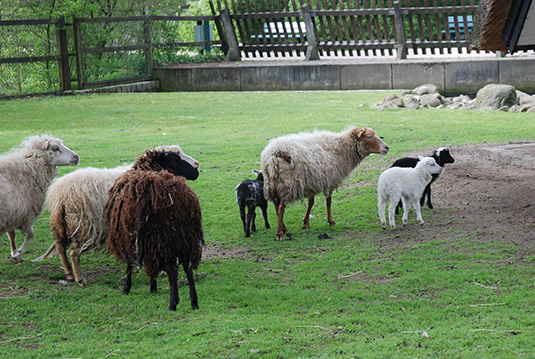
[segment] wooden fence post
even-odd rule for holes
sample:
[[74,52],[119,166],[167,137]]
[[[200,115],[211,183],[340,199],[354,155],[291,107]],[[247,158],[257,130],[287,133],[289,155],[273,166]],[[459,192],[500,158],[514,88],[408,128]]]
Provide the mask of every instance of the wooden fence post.
[[309,9],[307,5],[302,5],[302,14],[303,20],[305,24],[306,29],[307,43],[308,43],[307,48],[305,59],[306,61],[313,60],[318,60],[320,59],[315,36],[314,27],[312,21],[311,15]]
[[146,16],[145,23],[145,46],[146,44],[147,48],[145,51],[146,63],[146,67],[147,75],[151,77],[153,76],[153,54],[152,37],[151,30],[152,24],[152,20],[151,16]]
[[407,55],[407,51],[406,42],[404,22],[403,21],[401,11],[401,5],[399,1],[396,1],[393,3],[394,7],[394,16],[396,35],[396,40],[397,60],[406,59]]
[[228,46],[229,46],[226,58],[228,62],[229,61],[240,61],[241,59],[240,52],[238,46],[238,44],[232,23],[230,17],[229,10],[224,7],[221,11],[221,20],[222,20],[226,36]]
[[57,41],[58,51],[60,55],[59,66],[60,89],[62,92],[71,90],[71,78],[69,62],[68,47],[65,24],[65,18],[62,14],[59,18],[59,22],[56,26]]
[[87,82],[85,74],[84,65],[81,32],[81,22],[75,17],[73,17],[74,37],[75,41],[77,74],[78,84],[78,89],[81,90],[86,87]]

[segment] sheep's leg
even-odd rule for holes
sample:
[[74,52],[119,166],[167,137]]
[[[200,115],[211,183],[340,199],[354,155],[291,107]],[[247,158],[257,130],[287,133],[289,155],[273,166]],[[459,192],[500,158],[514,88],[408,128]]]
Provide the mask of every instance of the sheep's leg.
[[183,267],[186,274],[189,287],[190,295],[190,300],[192,309],[197,309],[199,308],[197,294],[195,286],[193,271],[191,267],[192,266],[186,265],[184,262]]
[[332,196],[328,196],[329,197],[326,197],[327,216],[328,223],[332,226],[336,224],[334,220],[332,218],[331,203],[332,205]]
[[247,230],[246,220],[245,207],[241,206],[239,207],[240,211],[240,217],[242,221],[244,231],[247,237],[250,235]]
[[15,238],[16,238],[15,230],[11,231],[7,233],[10,240],[11,248],[11,256],[16,262],[20,262],[24,260],[23,259],[22,255],[25,251],[27,247],[29,242],[33,236],[34,232],[33,227],[30,227],[26,232],[26,236],[21,246],[20,246],[18,250],[17,251]]
[[[73,281],[75,280],[75,276],[73,274],[73,270],[67,258],[66,251],[66,246],[61,242],[63,241],[56,241],[55,243],[57,251],[65,273],[66,279],[68,281]],[[71,259],[72,257],[72,252],[71,254]]]
[[157,282],[156,278],[150,278],[150,292],[153,293],[157,293]]
[[427,195],[427,204],[430,209],[433,209],[433,206],[431,202],[431,184],[428,184],[425,189],[423,195],[421,199],[420,204],[422,207],[424,204],[424,200]]
[[421,208],[420,203],[416,200],[414,203],[414,207],[416,212],[417,218],[419,224],[422,225],[425,223],[422,218],[421,212]]
[[286,232],[287,234],[287,229],[284,223],[283,219],[286,205],[282,202],[277,205],[276,204],[276,209],[278,220],[276,235],[277,235],[277,240],[279,241],[283,240],[283,236]]
[[392,230],[394,230],[396,229],[395,218],[395,209],[399,200],[400,199],[392,199],[390,202],[388,211],[389,213],[389,223]]
[[255,207],[253,206],[250,207],[251,219],[250,221],[251,225],[251,231],[256,232],[256,223],[255,225],[256,216]]
[[122,293],[125,294],[129,294],[130,291],[132,286],[132,273],[134,265],[130,263],[127,263],[127,269],[125,279],[124,287]]
[[382,228],[385,229],[386,229],[386,221],[385,212],[387,200],[381,198],[378,202],[378,212]]
[[16,242],[15,243],[16,234],[14,230],[13,231],[7,232],[10,242],[11,246],[11,257],[17,262],[21,262],[22,260],[22,255],[21,257],[20,253],[17,253]]
[[[408,223],[408,214],[410,207],[410,199],[407,197],[403,196],[402,198],[403,208],[403,215],[402,217],[403,225],[407,225]],[[418,202],[417,200],[416,202]]]
[[312,196],[308,198],[308,206],[303,220],[303,224],[302,228],[304,229],[309,228],[309,219],[312,207],[313,207],[315,201],[315,197],[313,196]]
[[270,227],[268,220],[267,207],[267,205],[263,206],[261,206],[261,210],[263,218],[264,218],[265,226],[266,229],[269,229]]
[[167,270],[170,290],[170,301],[169,310],[174,311],[176,311],[177,304],[179,303],[178,290],[178,283],[177,266],[178,265],[174,264],[170,266],[171,267]]
[[244,229],[246,237],[250,237],[251,221],[251,215],[250,206],[247,207],[248,211],[246,215],[245,214],[245,207],[244,210],[244,219],[245,217],[244,224]]
[[86,281],[84,277],[81,269],[80,260],[80,250],[78,247],[77,243],[73,243],[70,250],[70,254],[74,276],[75,280],[78,285],[82,287],[86,285]]

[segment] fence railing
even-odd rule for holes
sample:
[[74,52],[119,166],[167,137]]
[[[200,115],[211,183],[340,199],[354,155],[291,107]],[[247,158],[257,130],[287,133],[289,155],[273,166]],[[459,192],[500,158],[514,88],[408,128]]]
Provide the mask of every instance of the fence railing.
[[[34,20],[20,20],[0,21],[0,30],[4,30],[4,44],[0,43],[0,96],[13,95],[2,88],[12,87],[15,94],[26,94],[21,85],[3,84],[11,77],[24,77],[24,71],[9,71],[6,66],[23,65],[31,63],[42,65],[44,74],[37,77],[46,78],[47,84],[39,86],[39,90],[30,90],[30,93],[60,93],[71,90],[73,81],[78,89],[151,79],[154,62],[154,52],[170,48],[175,53],[185,49],[221,46],[221,41],[209,37],[202,40],[195,40],[192,24],[214,23],[216,16],[151,16],[96,18],[74,18],[71,23],[66,23],[63,15],[56,19]],[[20,40],[19,48],[9,52],[6,47],[17,48],[15,38],[24,37],[22,29],[33,34],[27,38],[45,39],[43,44],[33,44],[26,39]],[[177,28],[183,25],[191,27],[191,39],[177,40]],[[18,82],[23,85],[27,80],[19,78]],[[114,62],[115,69],[110,70],[110,62]],[[110,41],[110,32],[115,35]],[[126,58],[138,57],[133,61]],[[123,68],[117,71],[117,65]],[[167,26],[166,32],[161,30]],[[169,23],[175,24],[174,29]]]
[[[237,52],[246,57],[285,56],[297,56],[304,55],[309,51],[317,51],[319,56],[360,56],[371,55],[380,56],[397,54],[397,58],[405,58],[409,47],[416,52],[432,49],[440,54],[448,54],[453,48],[470,50],[469,35],[472,25],[472,17],[477,8],[474,0],[456,0],[452,1],[440,0],[416,0],[414,3],[426,6],[408,6],[408,0],[403,7],[401,2],[393,2],[389,0],[338,1],[300,0],[299,4],[294,1],[288,2],[251,2],[247,0],[216,0],[212,7],[214,13],[219,12],[223,21],[228,10],[228,26],[224,26],[227,41],[236,43],[237,48],[230,49],[231,53]],[[315,41],[311,41],[312,34]]]
[[[244,57],[271,57],[304,56],[308,60],[318,59],[322,56],[397,56],[398,60],[405,58],[409,48],[415,53],[429,50],[437,54],[447,54],[453,51],[470,50],[469,35],[472,27],[473,15],[477,8],[475,0],[403,0],[394,2],[390,0],[288,0],[284,1],[216,0],[210,2],[212,16],[153,16],[94,18],[74,18],[69,25],[64,19],[0,21],[0,29],[21,26],[46,26],[56,32],[54,41],[49,41],[47,54],[35,54],[36,45],[22,49],[25,56],[5,56],[3,51],[9,44],[0,44],[0,82],[3,76],[1,66],[10,64],[45,63],[49,72],[48,64],[57,63],[56,75],[47,78],[58,78],[58,92],[70,90],[72,82],[77,82],[77,89],[151,79],[155,54],[168,49],[175,53],[181,49],[203,46],[219,46],[227,56],[227,60],[237,61]],[[181,26],[194,22],[214,25],[220,40],[204,39],[187,39],[176,36]],[[109,70],[112,65],[120,70]]]

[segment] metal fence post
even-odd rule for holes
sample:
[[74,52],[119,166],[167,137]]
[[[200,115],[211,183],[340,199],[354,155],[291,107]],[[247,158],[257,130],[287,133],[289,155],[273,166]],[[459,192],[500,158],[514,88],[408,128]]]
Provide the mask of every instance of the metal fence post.
[[221,19],[223,23],[227,41],[229,48],[226,57],[227,61],[240,61],[241,59],[240,53],[239,49],[238,44],[232,23],[230,17],[229,10],[224,7],[221,11]]
[[60,90],[64,92],[65,91],[71,91],[71,76],[70,72],[69,59],[67,38],[65,24],[65,18],[62,14],[59,18],[59,22],[56,26],[57,41],[58,51],[60,55],[59,66]]
[[397,60],[406,59],[407,55],[406,39],[405,34],[405,29],[401,11],[401,5],[399,1],[396,1],[393,3],[394,7],[394,16],[396,35],[396,44],[397,56]]
[[314,27],[312,21],[311,14],[307,5],[302,5],[302,14],[303,20],[305,24],[306,30],[307,42],[308,44],[306,53],[305,60],[318,60],[320,59],[315,36]]

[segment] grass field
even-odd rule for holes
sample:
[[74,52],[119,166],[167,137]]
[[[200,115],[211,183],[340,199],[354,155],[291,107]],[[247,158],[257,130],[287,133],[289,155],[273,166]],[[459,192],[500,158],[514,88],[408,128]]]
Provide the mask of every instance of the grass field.
[[[379,227],[375,186],[379,173],[404,152],[476,143],[535,139],[535,120],[532,114],[476,111],[424,110],[412,111],[374,110],[371,105],[382,100],[387,92],[363,92],[182,93],[77,96],[0,102],[0,152],[6,151],[31,134],[52,133],[82,157],[80,166],[109,167],[131,162],[146,149],[165,144],[178,144],[202,164],[199,180],[189,183],[201,200],[206,244],[234,254],[204,260],[197,273],[207,273],[197,281],[200,310],[191,310],[187,286],[179,288],[181,300],[175,313],[168,310],[167,276],[159,277],[159,293],[150,295],[147,276],[143,273],[134,278],[132,291],[127,297],[121,294],[124,267],[105,252],[82,256],[82,265],[88,281],[87,287],[59,283],[64,276],[57,256],[35,264],[30,261],[45,252],[53,240],[48,225],[47,211],[35,224],[36,233],[20,265],[10,260],[7,236],[2,235],[0,262],[0,357],[13,358],[423,358],[528,358],[535,356],[534,255],[506,267],[502,261],[512,256],[512,246],[498,241],[478,243],[477,233],[458,233],[452,241],[434,238],[406,246],[385,245],[396,239]],[[245,239],[235,199],[234,187],[260,165],[260,153],[270,139],[280,135],[317,129],[339,131],[350,125],[373,127],[392,149],[387,156],[370,155],[333,196],[333,216],[338,226],[328,226],[322,195],[316,202],[310,229],[300,229],[306,203],[296,202],[287,208],[285,221],[295,240],[275,242],[276,216],[271,205],[268,210],[273,229],[263,229]],[[61,167],[60,176],[76,168]],[[317,239],[326,232],[332,240]],[[488,290],[499,283],[500,290]],[[445,215],[448,209],[436,209]]]

